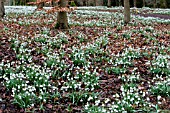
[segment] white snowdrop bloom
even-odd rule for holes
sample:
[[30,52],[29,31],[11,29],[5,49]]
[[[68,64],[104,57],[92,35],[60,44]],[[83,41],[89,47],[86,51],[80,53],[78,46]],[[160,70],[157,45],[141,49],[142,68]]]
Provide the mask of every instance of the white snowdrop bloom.
[[79,79],[79,77],[77,76],[75,76],[74,79]]
[[121,97],[119,95],[119,94],[116,93],[115,96],[117,98]]
[[22,86],[18,85],[18,89],[22,88],[20,87]]
[[92,92],[94,89],[94,87],[92,87],[91,90]]
[[94,98],[90,96],[88,99],[88,101],[92,100]]
[[134,101],[134,98],[129,99],[132,101]]
[[39,96],[39,99],[42,99],[42,96]]
[[22,99],[21,95],[18,95],[18,98],[21,99]]
[[62,85],[61,90],[66,90],[66,92],[69,87],[70,86],[63,86]]
[[130,96],[128,94],[127,99],[131,100],[130,99]]
[[88,109],[89,105],[88,101],[86,105],[85,104],[85,109]]
[[118,110],[116,109],[112,110],[116,113],[118,113]]
[[142,98],[138,98],[138,101],[142,100],[140,99]]
[[85,88],[86,92],[87,91],[91,90],[89,88]]
[[105,99],[105,103],[107,103],[111,100],[108,98],[107,98]]
[[81,102],[83,102],[82,98],[80,101]]
[[14,88],[12,88],[12,93],[15,94],[16,89]]
[[126,111],[122,111],[122,113],[129,113]]
[[3,78],[7,81],[9,80],[8,77]]
[[150,98],[148,97],[145,99],[148,101],[150,101]]
[[105,105],[103,102],[101,106],[104,107]]
[[162,98],[159,94],[159,96],[157,96],[157,99],[160,100]]
[[100,104],[100,100],[96,100],[98,101],[95,101],[95,105],[98,106]]
[[122,103],[125,104],[127,102],[124,100],[122,100]]
[[124,90],[124,87],[122,85],[120,89],[123,93]]
[[23,91],[26,91],[26,88],[23,88]]
[[144,91],[142,95],[144,98],[146,94],[145,93]]
[[138,105],[139,103],[139,101],[135,101],[135,104]]
[[46,99],[42,99],[44,100],[42,101],[46,103]]
[[106,109],[102,109],[102,111],[100,112],[105,113],[106,111]]
[[159,100],[158,103],[158,104],[162,104]]
[[34,104],[31,104],[32,107],[34,107]]

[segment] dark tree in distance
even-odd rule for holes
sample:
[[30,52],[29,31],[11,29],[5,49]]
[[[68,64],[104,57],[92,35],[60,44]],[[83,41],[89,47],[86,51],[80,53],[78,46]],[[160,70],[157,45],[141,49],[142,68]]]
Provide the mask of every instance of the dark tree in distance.
[[125,24],[129,23],[130,19],[130,5],[129,0],[124,0],[124,20]]
[[5,14],[4,1],[5,0],[0,0],[0,18],[3,18]]

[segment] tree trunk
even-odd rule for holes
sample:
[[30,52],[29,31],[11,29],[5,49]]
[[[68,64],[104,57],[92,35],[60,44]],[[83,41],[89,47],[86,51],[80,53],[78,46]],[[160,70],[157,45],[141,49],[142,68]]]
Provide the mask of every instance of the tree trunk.
[[111,7],[111,0],[108,0],[107,5],[107,7]]
[[[57,18],[57,22],[55,28],[58,29],[68,29],[69,28],[68,23],[67,12],[58,12]],[[66,1],[68,0],[60,0],[59,4],[58,2],[59,7],[66,7],[68,2]]]
[[143,0],[143,7],[145,7],[145,0]]
[[97,4],[97,1],[95,0],[94,1],[94,6],[98,5]]
[[134,0],[134,7],[138,7],[136,5],[136,0]]
[[164,0],[164,8],[167,8],[167,2],[168,1]]
[[119,6],[122,6],[121,0],[119,0]]
[[5,14],[4,1],[5,0],[0,0],[0,18],[3,18]]
[[40,1],[43,1],[41,0],[37,0],[37,2],[40,2],[42,3],[37,4],[37,9],[43,9],[44,4],[45,3]]
[[124,21],[126,25],[130,20],[130,5],[129,0],[124,0]]
[[157,6],[157,0],[154,0],[154,8],[158,7]]
[[116,0],[115,1],[117,7],[119,4],[120,3]]
[[85,0],[85,3],[87,7],[88,5],[88,0]]
[[37,5],[37,9],[43,9],[44,3],[40,3],[38,4]]
[[52,7],[56,6],[55,0],[52,0],[51,5]]
[[13,4],[15,7],[15,0],[13,0]]

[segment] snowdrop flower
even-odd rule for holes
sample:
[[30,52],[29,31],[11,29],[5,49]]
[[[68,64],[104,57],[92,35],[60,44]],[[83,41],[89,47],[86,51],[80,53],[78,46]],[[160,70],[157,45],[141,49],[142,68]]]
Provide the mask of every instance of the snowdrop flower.
[[95,101],[95,105],[98,106],[100,102],[100,100],[96,100],[98,101]]
[[111,100],[108,98],[107,98],[105,99],[105,103],[107,103]]
[[92,100],[94,98],[90,96],[88,99],[88,101]]
[[161,98],[160,94],[158,97],[157,95],[157,99],[160,100]]
[[88,101],[86,105],[85,104],[85,109],[88,109],[89,105]]

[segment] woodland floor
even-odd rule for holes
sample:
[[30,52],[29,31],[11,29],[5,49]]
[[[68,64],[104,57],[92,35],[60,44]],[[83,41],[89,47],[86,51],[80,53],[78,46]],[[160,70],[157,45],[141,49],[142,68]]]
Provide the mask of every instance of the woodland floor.
[[[125,82],[121,80],[117,75],[113,74],[108,74],[104,71],[100,70],[106,66],[104,65],[110,65],[104,61],[103,62],[97,63],[95,65],[100,67],[100,69],[96,71],[100,73],[99,82],[100,86],[101,87],[93,91],[95,92],[100,92],[100,100],[104,100],[106,98],[110,98],[111,101],[114,101],[113,95],[116,93],[120,93],[121,92],[120,87]],[[7,91],[6,87],[3,86],[1,82],[5,81],[4,80],[3,78],[0,78],[0,113],[24,113],[26,112],[24,108],[20,108],[13,104],[12,103],[13,98],[11,95],[11,91]],[[79,107],[79,105],[75,105],[67,98],[59,100],[60,104],[50,103],[48,103],[44,104],[44,111],[42,111],[38,109],[34,109],[35,111],[33,112],[38,113],[42,112],[45,113],[52,113],[54,112],[59,113],[63,113],[68,112],[67,108],[69,104],[71,108],[73,113],[77,112],[81,112],[82,108],[81,103]],[[143,83],[139,88],[143,91],[148,90],[150,86],[148,85],[152,85],[155,83],[148,84],[147,81],[152,81],[153,76],[148,71],[148,67],[145,65],[148,60],[152,60],[154,58],[150,58],[146,56],[133,60],[135,67],[137,67],[138,72],[143,75],[151,75],[149,76],[142,76],[141,79]],[[9,62],[17,60],[15,51],[11,49],[11,45],[8,39],[11,35],[4,32],[0,32],[1,37],[2,36],[0,44],[0,63],[2,58],[4,60]],[[92,34],[87,37],[89,41],[93,40],[97,36],[99,32],[103,32],[106,28],[91,27],[81,26],[71,26],[71,30],[72,29],[83,32],[85,34]],[[30,31],[28,31],[32,29],[32,31],[36,30],[36,26],[25,27],[19,26],[14,25],[16,24],[10,23],[4,23],[4,25],[13,30],[18,30],[19,35],[29,35]],[[117,53],[123,50],[126,46],[121,45],[116,47],[114,47],[110,46],[116,42],[122,42],[125,40],[115,39],[114,40],[114,36],[110,35],[109,40],[113,40],[110,44],[109,49],[110,49],[115,53]],[[161,109],[166,110],[165,112],[169,113],[170,107],[170,98],[165,96],[163,101],[163,98],[162,101],[161,99],[162,103],[159,107]],[[140,36],[138,40],[133,40],[133,38],[129,44],[129,45],[133,45],[136,47],[150,46],[150,44],[143,43],[139,40],[143,40],[143,36]],[[163,19],[170,19],[170,15],[156,14],[136,14],[138,15],[146,17],[157,17]],[[156,39],[162,41],[165,45],[166,46],[170,45],[170,34],[166,34],[158,37]],[[158,24],[154,26],[155,31],[156,30],[170,30],[170,25],[168,24]],[[146,95],[150,98],[151,103],[157,103],[157,96],[149,95],[150,94]],[[53,36],[58,33],[57,31],[53,30],[51,30],[51,34],[49,35]],[[36,56],[34,57],[38,59],[39,63],[41,64],[41,56]],[[101,10],[99,11],[110,12],[116,12],[113,10],[114,11],[107,10]],[[131,73],[131,67],[129,67],[127,73]],[[168,55],[170,55],[170,51],[166,51]],[[31,110],[34,108],[30,108],[26,110]],[[98,32],[97,35],[94,31],[94,30]],[[125,25],[123,29],[127,29]],[[38,108],[40,106],[35,106],[35,108],[37,107]],[[115,31],[117,32],[121,32],[121,30],[119,31]],[[137,35],[139,34],[134,34]]]

